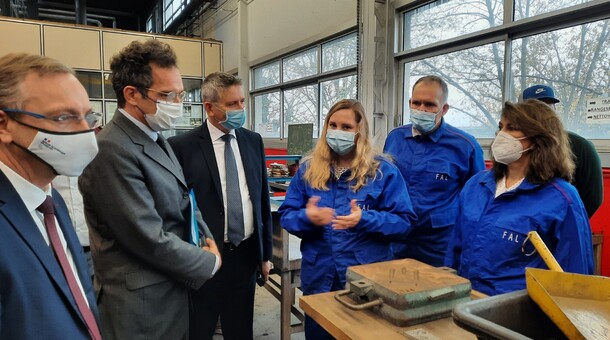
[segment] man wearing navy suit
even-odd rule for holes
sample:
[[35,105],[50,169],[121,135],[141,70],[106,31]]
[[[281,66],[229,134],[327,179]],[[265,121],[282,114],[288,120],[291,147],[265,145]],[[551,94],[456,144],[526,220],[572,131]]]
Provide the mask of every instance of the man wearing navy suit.
[[213,278],[192,294],[190,333],[190,339],[212,339],[219,316],[224,339],[253,339],[253,312],[256,272],[259,267],[263,280],[267,279],[271,266],[271,217],[263,141],[260,135],[241,127],[245,120],[245,101],[241,80],[227,73],[214,73],[207,76],[202,85],[202,96],[208,118],[202,126],[188,133],[168,139],[183,169],[188,188],[193,188],[199,208],[214,237],[222,247],[223,266]]
[[87,93],[70,68],[50,58],[25,54],[10,54],[0,58],[0,339],[101,339],[98,312],[86,260],[62,198],[50,185],[56,175],[78,176],[98,151],[93,129],[96,118],[92,112]]

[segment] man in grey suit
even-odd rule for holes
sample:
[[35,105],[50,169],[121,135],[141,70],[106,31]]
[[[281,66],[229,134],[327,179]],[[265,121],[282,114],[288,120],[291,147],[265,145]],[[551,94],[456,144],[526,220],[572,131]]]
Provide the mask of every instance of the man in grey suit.
[[[83,195],[86,219],[90,229],[91,248],[95,271],[95,285],[102,322],[104,339],[187,339],[189,312],[188,289],[199,289],[220,267],[219,252],[196,207],[191,215],[190,195],[180,166],[172,150],[158,132],[170,128],[175,119],[182,115],[183,84],[174,53],[168,45],[157,40],[148,40],[144,42],[134,41],[111,59],[112,81],[119,108],[112,119],[98,135],[99,153],[79,178],[79,187]],[[207,236],[207,246],[200,247],[195,237],[202,233]]]

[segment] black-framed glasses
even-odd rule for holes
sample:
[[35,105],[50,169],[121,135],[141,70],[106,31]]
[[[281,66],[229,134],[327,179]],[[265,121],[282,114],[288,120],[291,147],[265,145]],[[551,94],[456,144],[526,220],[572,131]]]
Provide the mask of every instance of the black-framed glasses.
[[177,99],[179,103],[183,102],[186,97],[186,91],[183,91],[179,93],[173,92],[175,91],[167,92],[160,91],[150,88],[145,88],[146,90],[155,92],[160,94],[163,96],[163,100],[167,103],[175,103]]
[[70,114],[61,114],[56,116],[48,117],[44,115],[23,110],[15,109],[2,108],[1,110],[9,114],[22,114],[27,115],[33,117],[37,119],[43,119],[50,120],[56,123],[61,125],[68,124],[73,124],[80,123],[80,121],[85,120],[87,123],[89,128],[92,129],[99,127],[101,124],[102,113],[91,112],[87,113],[83,116]]

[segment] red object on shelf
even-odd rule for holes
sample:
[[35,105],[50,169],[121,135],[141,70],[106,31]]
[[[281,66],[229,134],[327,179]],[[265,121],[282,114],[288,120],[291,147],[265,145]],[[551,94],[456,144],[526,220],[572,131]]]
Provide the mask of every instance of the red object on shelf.
[[[265,155],[270,155],[268,156],[275,155],[287,155],[287,149],[277,148],[265,148]],[[286,165],[287,164],[286,160],[267,160],[266,163],[266,167],[269,168],[271,163],[275,163],[282,164]]]
[[610,276],[610,168],[603,168],[604,198],[601,206],[591,218],[590,221],[593,233],[599,234],[603,234],[601,267],[601,274],[604,276]]

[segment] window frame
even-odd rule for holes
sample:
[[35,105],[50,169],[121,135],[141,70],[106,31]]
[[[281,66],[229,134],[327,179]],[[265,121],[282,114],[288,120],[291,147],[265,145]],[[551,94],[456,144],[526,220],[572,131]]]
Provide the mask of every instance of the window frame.
[[[409,99],[404,97],[404,68],[407,63],[497,42],[504,42],[504,58],[502,82],[502,102],[509,100],[509,89],[513,87],[511,58],[512,50],[512,41],[518,39],[602,20],[610,20],[610,1],[592,1],[526,18],[513,21],[514,0],[504,0],[504,22],[498,26],[467,34],[443,41],[405,50],[403,45],[404,39],[403,35],[405,26],[404,17],[405,13],[436,1],[415,2],[397,8],[395,17],[396,33],[394,52],[394,60],[397,68],[396,89],[397,106],[400,110],[395,120],[397,126],[403,125],[405,103]],[[610,151],[610,139],[590,139],[598,150]],[[485,150],[494,139],[489,138],[477,138]]]
[[[317,85],[317,91],[316,97],[317,101],[317,120],[320,121],[321,111],[321,105],[320,101],[321,97],[321,83],[349,76],[354,76],[358,77],[358,63],[348,66],[332,70],[333,71],[322,72],[322,46],[336,40],[339,40],[353,34],[358,39],[357,31],[353,28],[352,29],[335,34],[323,40],[300,48],[285,54],[250,67],[250,85],[249,100],[252,104],[250,107],[252,112],[251,121],[256,123],[256,112],[253,104],[256,96],[279,91],[280,93],[280,123],[279,140],[287,138],[287,130],[284,126],[286,117],[285,116],[284,107],[285,103],[284,92],[290,90],[310,85]],[[312,49],[317,48],[317,69],[316,74],[284,82],[283,79],[283,64],[284,60]],[[255,89],[255,69],[267,66],[279,61],[279,83],[275,85],[269,85]],[[256,126],[253,124],[253,131],[258,131]],[[318,128],[318,135],[313,138],[318,138],[321,127]],[[275,137],[264,138],[267,139],[278,139]],[[356,89],[356,97],[358,97],[358,89]]]

